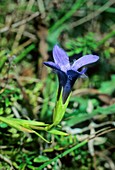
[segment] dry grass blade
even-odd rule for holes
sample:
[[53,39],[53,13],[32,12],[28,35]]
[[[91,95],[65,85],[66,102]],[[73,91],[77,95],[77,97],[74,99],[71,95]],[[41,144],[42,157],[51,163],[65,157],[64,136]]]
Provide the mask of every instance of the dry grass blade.
[[115,3],[115,1],[113,0],[109,0],[109,2],[108,0],[106,4],[105,4],[96,11],[89,14],[83,18],[79,20],[72,23],[71,22],[70,28],[73,29],[73,28],[78,26],[86,22],[91,20],[92,19],[96,17],[106,10],[107,9],[112,5]]

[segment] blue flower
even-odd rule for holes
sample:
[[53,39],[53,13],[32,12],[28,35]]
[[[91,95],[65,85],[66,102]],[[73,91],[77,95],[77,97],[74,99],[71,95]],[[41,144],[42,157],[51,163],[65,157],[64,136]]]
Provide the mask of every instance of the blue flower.
[[87,69],[85,68],[82,69],[82,71],[78,71],[78,69],[89,64],[96,62],[99,58],[98,56],[90,54],[91,55],[86,55],[73,62],[73,64],[70,64],[69,59],[69,58],[64,50],[62,49],[57,45],[55,45],[53,49],[53,54],[54,62],[49,61],[44,63],[46,66],[50,67],[55,70],[58,76],[59,82],[58,98],[59,100],[60,93],[63,87],[62,99],[63,97],[63,103],[65,103],[71,91],[74,84],[77,79],[78,78],[84,75]]

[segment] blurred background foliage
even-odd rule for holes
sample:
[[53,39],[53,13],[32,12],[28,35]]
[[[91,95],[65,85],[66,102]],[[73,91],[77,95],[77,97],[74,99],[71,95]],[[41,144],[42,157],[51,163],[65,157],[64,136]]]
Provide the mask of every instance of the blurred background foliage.
[[[58,83],[56,75],[51,70],[44,67],[43,62],[47,60],[52,60],[52,48],[56,43],[65,49],[70,57],[70,61],[77,59],[83,55],[92,53],[100,56],[100,61],[96,64],[88,67],[87,76],[89,78],[77,80],[73,90],[72,96],[64,118],[61,124],[63,130],[70,135],[65,136],[52,135],[42,132],[41,133],[46,139],[53,142],[48,144],[34,134],[21,132],[14,128],[9,126],[1,120],[0,125],[0,170],[7,170],[15,169],[26,170],[37,170],[46,168],[57,170],[61,169],[65,170],[72,169],[88,170],[92,169],[97,170],[114,170],[115,168],[115,119],[115,38],[115,7],[114,0],[39,0],[1,0],[0,3],[0,116],[11,118],[16,118],[41,121],[48,123],[52,123],[52,112],[55,105]],[[89,137],[91,134],[93,138],[81,147],[80,142]],[[71,149],[78,144],[79,148]]]

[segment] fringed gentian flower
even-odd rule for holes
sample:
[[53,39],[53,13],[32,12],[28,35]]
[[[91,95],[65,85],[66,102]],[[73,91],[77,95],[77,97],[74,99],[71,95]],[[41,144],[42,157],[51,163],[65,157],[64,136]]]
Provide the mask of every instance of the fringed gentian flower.
[[82,67],[95,62],[99,59],[99,57],[95,55],[89,54],[91,55],[86,55],[73,62],[73,64],[70,64],[69,59],[69,58],[64,50],[62,49],[57,45],[55,45],[53,49],[53,54],[54,62],[48,61],[49,62],[44,62],[45,65],[50,67],[55,70],[58,76],[59,82],[58,98],[58,100],[62,89],[63,89],[62,95],[63,103],[65,103],[71,91],[74,84],[77,79],[78,78],[84,75],[87,69],[85,68],[82,69],[82,71],[78,71],[78,69],[82,68]]

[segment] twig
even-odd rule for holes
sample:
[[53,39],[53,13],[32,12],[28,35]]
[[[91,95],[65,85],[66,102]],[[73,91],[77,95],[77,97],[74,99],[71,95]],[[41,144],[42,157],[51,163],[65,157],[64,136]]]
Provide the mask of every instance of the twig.
[[61,18],[51,27],[49,31],[52,32],[54,31],[61,26],[62,26],[62,23],[63,25],[65,21],[70,18],[73,14],[74,12],[75,14],[76,10],[77,10],[81,7],[82,3],[83,5],[85,1],[83,0],[76,0],[74,4],[68,12]]
[[92,139],[103,135],[112,131],[115,131],[115,128],[107,127],[108,128],[104,128],[104,131],[102,128],[101,132],[102,131],[101,133],[100,130],[95,133],[95,134],[88,137],[88,141]]
[[[89,127],[90,126],[83,128],[76,128],[72,129],[71,127],[65,127],[67,126],[63,127],[63,131],[64,130],[68,133],[73,135],[77,134],[77,135],[85,132],[90,130]],[[101,127],[109,125],[112,126],[113,125],[114,127],[114,122],[112,121],[107,121],[109,122],[100,123],[102,124],[97,124],[93,122],[93,128],[96,128],[94,129],[99,128],[103,128]],[[98,132],[99,132],[99,131],[98,130]]]
[[72,92],[73,97],[74,96],[79,95],[83,95],[86,94],[84,95],[89,94],[101,94],[103,93],[99,92],[100,91],[92,88],[84,88],[82,89],[76,90]]
[[39,12],[35,12],[35,13],[28,17],[23,19],[23,20],[17,22],[11,25],[11,27],[6,26],[6,27],[0,29],[0,33],[2,33],[8,31],[10,29],[16,28],[27,23],[28,22],[39,16],[41,14]]
[[[94,138],[88,141],[88,148],[91,155],[92,156],[94,156],[95,152],[94,151]],[[93,136],[95,136],[95,129],[93,125],[93,122],[91,122],[89,126],[90,131],[90,135]]]
[[9,74],[11,67],[11,62],[13,61],[10,61],[10,56],[8,59],[8,67],[6,71],[6,79],[5,77],[6,81],[3,88],[0,90],[0,94],[2,94],[6,88],[6,87],[8,84],[9,78]]
[[29,17],[22,20],[16,23],[12,24],[12,28],[15,28],[20,26],[24,24],[25,24],[38,16],[39,16],[40,13],[38,12],[36,12],[30,16]]
[[115,3],[115,1],[113,0],[109,0],[109,2],[108,0],[106,4],[105,4],[96,11],[89,14],[83,18],[75,22],[71,23],[70,28],[71,29],[80,25],[96,17],[103,12],[108,8]]
[[[12,49],[15,49],[18,45],[21,38],[26,27],[26,24],[22,24],[24,25],[21,25],[18,29],[14,42],[12,46]],[[32,10],[31,9],[33,5],[35,0],[29,0],[28,5],[27,3],[27,7],[24,14],[22,19],[26,17],[27,13],[28,10]]]
[[24,31],[23,35],[33,40],[34,41],[38,40],[37,39],[35,35],[27,31]]
[[[92,138],[87,138],[87,139],[76,145],[69,149],[65,151],[61,154],[58,155],[54,158],[43,164],[38,168],[35,170],[41,170],[50,164],[55,161],[57,161],[57,159],[59,159],[65,156],[75,150],[85,145],[88,141],[92,139]],[[111,131],[114,131],[115,129],[115,128],[111,128],[113,129],[109,129],[97,135],[100,136],[103,134],[105,134]],[[94,137],[93,138],[98,137],[96,136]]]
[[44,15],[45,17],[45,10],[44,1],[42,0],[37,0],[37,5],[38,3],[39,10],[43,18]]
[[[106,35],[103,39],[98,42],[97,47],[98,47],[105,43],[106,41],[107,43],[107,40],[114,36],[115,36],[115,30],[113,30],[111,32]],[[113,28],[114,29],[115,29],[115,24]]]
[[11,161],[6,157],[1,154],[0,155],[0,159],[1,159],[8,163],[12,168],[12,170],[14,169]]
[[[114,122],[110,121],[106,122],[99,124],[94,123],[93,126],[95,128],[101,128],[103,126],[109,125],[113,125]],[[81,129],[81,133],[83,133],[89,130],[89,127],[88,127]]]
[[96,152],[96,155],[100,157],[101,159],[105,159],[108,163],[110,167],[111,170],[115,170],[115,166],[114,162],[109,158],[111,157],[106,156],[105,153],[101,152],[100,154],[100,152]]

